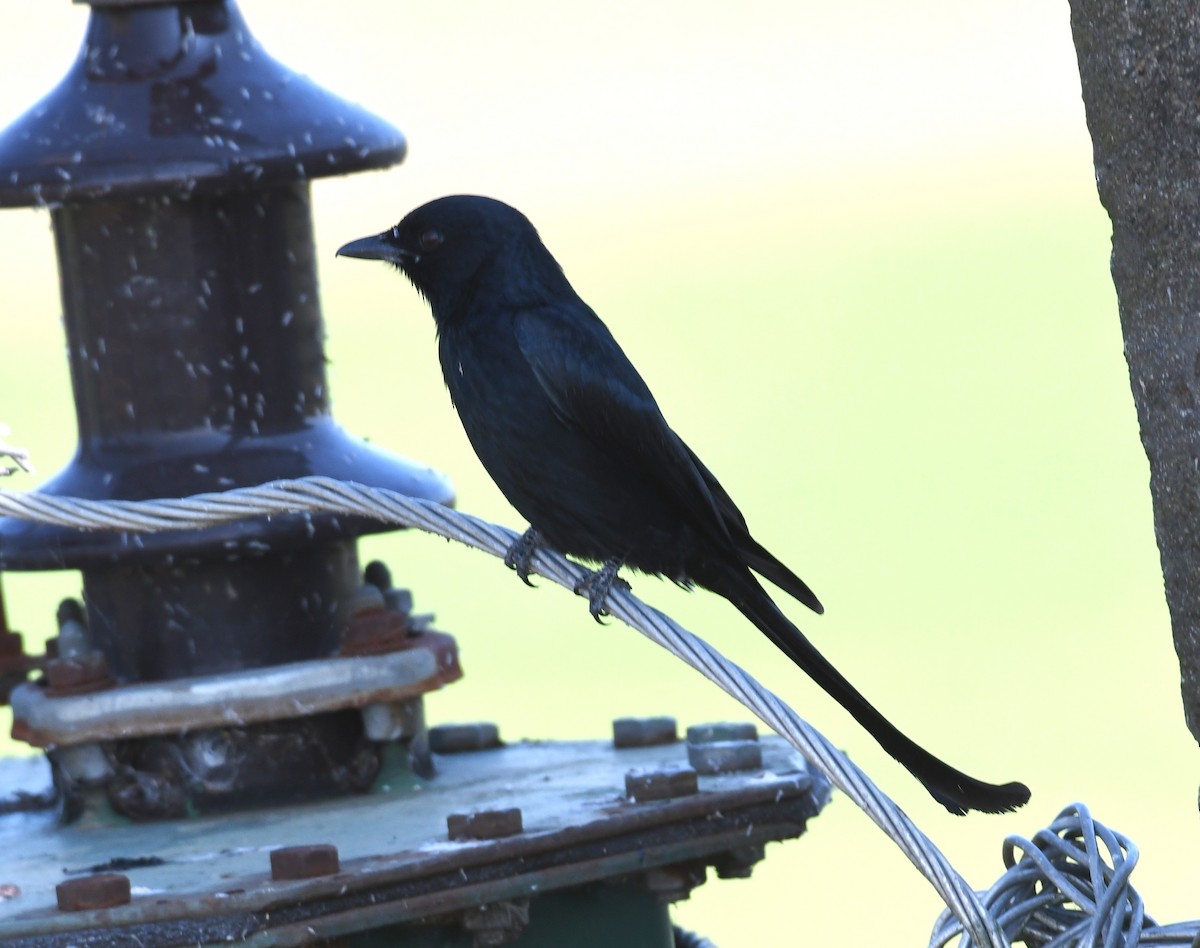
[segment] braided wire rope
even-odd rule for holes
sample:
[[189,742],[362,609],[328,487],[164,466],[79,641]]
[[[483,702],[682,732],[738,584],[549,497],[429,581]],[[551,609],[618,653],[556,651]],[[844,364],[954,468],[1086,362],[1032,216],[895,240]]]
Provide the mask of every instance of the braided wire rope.
[[[1083,803],[1074,803],[1062,810],[1054,821],[1030,840],[1017,835],[1007,837],[1002,847],[1006,873],[983,895],[983,904],[1014,940],[1018,938],[1030,948],[1065,948],[1069,946],[1095,946],[1099,948],[1131,948],[1148,945],[1194,946],[1200,939],[1200,921],[1159,926],[1145,914],[1143,900],[1129,882],[1140,853],[1132,841],[1095,820]],[[941,946],[962,934],[959,948],[974,948],[978,943],[949,912],[944,912],[935,925],[930,946]]]
[[[512,531],[430,501],[408,497],[396,492],[323,477],[308,477],[182,498],[139,501],[105,501],[0,491],[0,515],[82,529],[120,530],[132,533],[201,528],[250,517],[298,514],[333,513],[363,516],[420,529],[502,557],[518,535]],[[778,697],[718,651],[624,589],[614,586],[605,609],[701,673],[782,736],[869,816],[889,836],[938,893],[962,932],[967,932],[972,945],[1006,948],[1010,945],[1001,926],[931,840],[853,762]],[[540,575],[573,591],[589,571],[558,554],[539,549],[532,560],[533,569]]]

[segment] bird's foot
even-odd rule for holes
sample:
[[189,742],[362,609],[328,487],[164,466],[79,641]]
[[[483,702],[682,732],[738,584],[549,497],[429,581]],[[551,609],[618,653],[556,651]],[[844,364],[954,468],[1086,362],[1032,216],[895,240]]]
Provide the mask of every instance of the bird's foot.
[[504,563],[509,569],[514,569],[521,580],[528,586],[534,585],[529,579],[530,570],[532,559],[540,547],[544,546],[544,537],[540,532],[531,526],[518,539],[513,542],[507,550],[504,557]]
[[605,562],[601,568],[589,573],[575,585],[574,592],[578,595],[586,595],[589,600],[589,612],[599,623],[602,616],[608,615],[605,607],[612,588],[615,585],[628,591],[632,588],[627,581],[619,577],[618,573],[623,561],[617,557]]

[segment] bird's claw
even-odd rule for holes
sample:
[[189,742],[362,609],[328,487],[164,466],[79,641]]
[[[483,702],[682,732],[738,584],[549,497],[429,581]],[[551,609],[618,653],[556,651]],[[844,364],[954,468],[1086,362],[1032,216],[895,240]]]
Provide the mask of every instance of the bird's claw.
[[576,584],[573,591],[578,595],[586,595],[589,600],[589,610],[594,619],[602,624],[602,617],[608,615],[605,606],[614,585],[627,591],[631,589],[631,585],[617,574],[623,562],[617,558],[606,562],[600,569],[590,572]]
[[531,526],[509,546],[504,557],[504,564],[509,568],[515,570],[519,578],[528,586],[534,586],[529,577],[533,557],[545,541],[540,532]]

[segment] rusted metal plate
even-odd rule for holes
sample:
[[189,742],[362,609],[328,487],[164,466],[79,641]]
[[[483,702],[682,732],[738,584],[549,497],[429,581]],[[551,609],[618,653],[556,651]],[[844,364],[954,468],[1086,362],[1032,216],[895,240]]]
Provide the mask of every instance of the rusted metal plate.
[[[684,746],[617,749],[609,742],[521,743],[485,751],[436,757],[439,774],[406,795],[383,793],[253,813],[144,825],[59,827],[50,813],[0,816],[0,885],[15,885],[21,894],[0,903],[0,943],[45,946],[85,943],[101,934],[111,943],[196,944],[234,939],[260,945],[285,945],[454,913],[466,908],[606,879],[635,876],[666,865],[719,864],[747,848],[799,835],[828,798],[828,789],[779,738],[763,740],[764,769],[699,778],[700,793],[670,800],[634,803],[625,796],[625,774],[685,765]],[[132,882],[132,903],[96,912],[60,912],[55,906],[55,885],[85,871],[122,871]],[[337,847],[341,868],[331,875],[292,881],[271,880],[269,851],[286,846],[308,846],[319,843]],[[525,832],[501,839],[450,842],[445,826],[448,815],[519,806]],[[0,794],[9,764],[29,778],[30,764],[8,760],[0,766]]]
[[453,637],[430,631],[411,639],[404,649],[378,655],[313,660],[206,676],[121,686],[87,694],[50,697],[42,687],[28,683],[18,686],[12,693],[13,737],[40,747],[71,745],[291,718],[415,697],[462,677]]

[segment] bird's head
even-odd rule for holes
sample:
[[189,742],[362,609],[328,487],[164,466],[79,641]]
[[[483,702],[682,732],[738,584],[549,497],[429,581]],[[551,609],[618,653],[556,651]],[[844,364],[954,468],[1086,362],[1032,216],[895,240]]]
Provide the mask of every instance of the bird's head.
[[483,289],[480,284],[494,282],[499,285],[485,287],[494,295],[517,276],[536,283],[547,259],[560,280],[561,272],[545,250],[533,226],[522,213],[503,203],[486,197],[459,195],[437,199],[412,211],[390,230],[347,243],[336,252],[340,256],[383,260],[399,268],[430,303],[439,322],[452,314],[466,293]]

